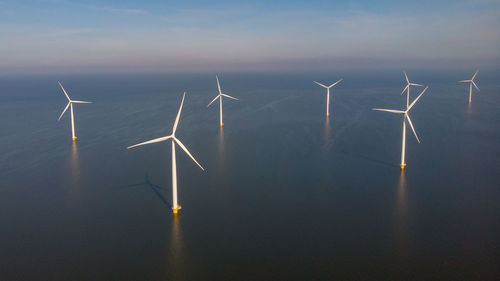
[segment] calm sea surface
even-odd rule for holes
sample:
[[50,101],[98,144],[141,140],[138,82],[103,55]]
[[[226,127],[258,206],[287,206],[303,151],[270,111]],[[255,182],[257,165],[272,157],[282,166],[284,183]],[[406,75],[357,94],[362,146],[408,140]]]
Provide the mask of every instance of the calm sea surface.
[[[205,108],[218,92],[214,74],[0,77],[0,280],[500,280],[500,72],[481,71],[478,76],[479,94],[473,93],[472,104],[468,105],[468,85],[455,82],[472,76],[474,70],[447,72],[407,72],[412,80],[430,87],[410,113],[421,143],[407,130],[407,170],[399,172],[402,115],[371,111],[372,107],[402,109],[406,99],[400,93],[404,85],[401,71],[345,73],[224,73],[219,76],[224,92],[241,100],[224,100],[224,129],[218,127],[218,104]],[[171,213],[171,149],[169,141],[126,150],[129,145],[170,134],[183,91],[188,91],[176,135],[207,170],[202,172],[177,146],[179,202],[183,208],[176,218]],[[94,102],[74,105],[78,142],[72,144],[69,114],[56,122],[67,101],[56,83],[61,81],[72,98]],[[325,119],[326,91],[312,82],[333,83],[341,77],[345,79],[332,90],[331,119]],[[420,89],[412,88],[412,100]]]

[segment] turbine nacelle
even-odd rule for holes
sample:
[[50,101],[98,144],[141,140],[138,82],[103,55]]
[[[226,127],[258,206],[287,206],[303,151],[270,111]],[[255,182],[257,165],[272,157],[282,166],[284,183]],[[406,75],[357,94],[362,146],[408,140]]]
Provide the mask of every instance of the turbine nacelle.
[[410,86],[417,86],[421,87],[425,86],[417,83],[414,83],[410,82],[408,77],[406,73],[407,72],[402,72],[404,73],[407,84],[401,93],[401,95],[405,93],[404,92],[408,90]]
[[334,86],[341,82],[343,79],[342,77],[341,79],[334,83],[329,86],[327,86],[323,84],[316,81],[312,81],[322,87],[327,88],[325,89],[329,89]]
[[175,137],[175,134],[179,121],[186,93],[184,92],[180,107],[175,120],[172,130],[172,134],[168,136],[158,138],[140,143],[127,147],[127,149],[133,148],[139,146],[166,141],[167,140],[172,139],[173,142],[177,143],[192,160],[203,170],[205,170],[191,154],[187,149],[182,143],[182,142]]
[[217,74],[216,76],[217,83],[219,94],[206,106],[208,107],[219,98],[222,99],[222,97],[226,97],[235,100],[239,100],[239,99],[226,94],[222,93],[219,81]]
[[71,105],[71,104],[75,103],[79,104],[92,103],[92,102],[85,101],[71,100],[69,96],[64,88],[60,82],[59,80],[58,83],[63,91],[64,94],[68,100],[68,103],[59,117],[58,120],[59,121],[67,110]]
[[386,109],[374,108],[371,110],[390,112],[390,113],[403,114],[404,116],[404,121],[408,121],[408,123],[410,126],[418,142],[420,143],[420,141],[418,136],[415,130],[410,117],[409,112],[411,109],[425,92],[428,88],[428,86],[426,86],[419,96],[410,104],[406,110],[400,110]]
[[480,90],[474,81],[474,80],[478,73],[478,69],[474,74],[470,80],[461,80],[457,82],[470,83],[477,89],[477,91],[481,91]]

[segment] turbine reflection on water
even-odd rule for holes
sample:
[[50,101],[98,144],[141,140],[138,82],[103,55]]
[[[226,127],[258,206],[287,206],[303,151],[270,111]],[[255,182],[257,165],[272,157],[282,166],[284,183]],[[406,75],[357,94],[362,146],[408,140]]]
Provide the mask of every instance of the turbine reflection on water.
[[167,258],[168,280],[187,280],[185,275],[186,269],[184,268],[185,262],[185,250],[180,223],[181,217],[180,215],[172,216],[171,233],[170,238],[170,242],[168,245],[169,248],[167,252],[168,255]]
[[218,167],[220,171],[224,170],[225,162],[225,148],[224,133],[224,129],[221,127],[219,131],[218,140]]
[[71,199],[70,202],[75,197],[79,197],[81,191],[80,185],[81,187],[80,177],[81,173],[80,162],[78,152],[78,147],[76,142],[72,142],[71,152],[69,162],[69,166],[70,172],[67,174],[69,175],[68,184],[69,189],[68,191],[68,195]]
[[408,221],[409,219],[408,214],[408,210],[406,194],[406,189],[407,187],[405,179],[405,172],[401,170],[397,187],[395,207],[395,248],[398,254],[405,255],[408,251],[407,247],[409,242]]
[[78,150],[76,142],[72,142],[71,155],[71,160],[70,158],[71,165],[70,163],[71,171],[71,179],[73,183],[77,182],[80,175],[80,171],[78,155]]
[[224,134],[224,129],[222,128],[221,127],[217,137],[217,144],[216,167],[216,174],[218,179],[221,183],[218,187],[223,187],[227,186],[228,169],[226,153],[226,146]]
[[330,118],[327,117],[324,126],[324,146],[325,150],[329,151],[331,148],[333,144],[332,134],[331,133],[331,129]]

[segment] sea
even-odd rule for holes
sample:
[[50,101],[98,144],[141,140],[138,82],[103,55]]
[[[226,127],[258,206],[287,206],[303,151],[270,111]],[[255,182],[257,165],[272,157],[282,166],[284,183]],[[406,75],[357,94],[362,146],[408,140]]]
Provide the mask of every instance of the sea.
[[[436,280],[500,280],[500,70],[481,70],[475,80],[481,90],[472,92],[472,104],[468,103],[469,85],[456,81],[470,78],[476,69],[430,70],[407,70],[410,81],[430,86],[409,113],[421,142],[406,127],[406,169],[400,172],[403,115],[376,111],[371,108],[406,109],[406,96],[400,94],[406,84],[402,69],[331,71],[208,72],[192,73],[41,74],[0,76],[0,280]],[[172,211],[171,141],[125,149],[132,144],[170,135],[184,91],[186,95],[176,135],[205,170],[201,170],[177,145],[177,175],[180,210],[177,216]],[[61,82],[72,99],[93,102],[74,105],[77,141],[72,142],[69,111],[57,121],[67,102],[57,82]],[[224,127],[219,127],[219,104],[206,105],[218,94],[216,76],[220,79],[223,92],[240,100],[223,99]],[[340,79],[344,80],[331,89],[331,116],[326,118],[326,91],[312,81],[330,84]],[[423,87],[410,87],[410,100],[415,99]]]

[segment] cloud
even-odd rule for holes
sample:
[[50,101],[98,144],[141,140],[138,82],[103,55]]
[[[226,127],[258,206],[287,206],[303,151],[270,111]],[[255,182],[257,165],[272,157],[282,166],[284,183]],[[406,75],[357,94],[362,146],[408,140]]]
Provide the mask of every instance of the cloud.
[[[500,64],[500,34],[497,29],[500,24],[499,9],[475,10],[456,8],[445,11],[441,10],[409,13],[380,13],[361,11],[292,10],[264,11],[249,9],[234,11],[225,10],[213,13],[209,10],[178,10],[167,15],[154,11],[146,17],[130,17],[125,23],[120,16],[109,16],[110,21],[96,26],[41,30],[37,28],[21,30],[0,24],[1,40],[10,44],[0,44],[0,71],[18,67],[26,68],[35,67],[62,69],[66,68],[105,69],[180,69],[184,70],[219,69],[291,69],[322,68],[330,66],[382,66],[386,65],[403,66],[419,65],[434,66],[482,63]],[[148,13],[116,9],[94,7],[93,10],[117,13]],[[113,20],[120,21],[119,27]]]
[[73,2],[65,0],[57,0],[57,4],[59,5],[63,5],[63,4],[70,8],[83,8],[88,10],[97,11],[102,11],[110,13],[119,14],[124,14],[137,15],[146,14],[150,13],[147,10],[138,8],[127,8],[111,6],[103,5],[94,5],[90,4]]
[[475,4],[500,4],[500,0],[470,0],[470,2],[468,3]]
[[148,11],[141,9],[136,9],[118,8],[105,7],[101,7],[97,9],[99,9],[105,11],[114,13],[129,14],[147,14],[148,12]]
[[40,34],[43,36],[52,37],[62,37],[78,35],[91,33],[94,29],[86,28],[65,28],[67,29],[61,28],[63,29],[57,29],[44,33]]

